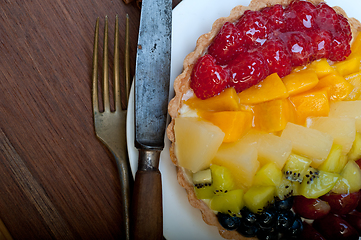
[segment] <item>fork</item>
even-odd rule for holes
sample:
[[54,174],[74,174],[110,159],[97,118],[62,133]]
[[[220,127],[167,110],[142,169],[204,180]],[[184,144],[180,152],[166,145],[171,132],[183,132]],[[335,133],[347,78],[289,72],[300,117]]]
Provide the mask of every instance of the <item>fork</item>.
[[93,56],[92,79],[93,86],[92,95],[94,122],[95,132],[98,139],[108,148],[115,158],[119,173],[122,192],[121,191],[123,205],[124,227],[126,234],[126,239],[130,239],[130,215],[129,211],[130,205],[130,182],[133,178],[130,171],[126,140],[126,109],[122,109],[121,102],[121,87],[125,87],[126,102],[128,101],[130,80],[129,75],[129,42],[128,38],[129,34],[129,19],[127,14],[126,23],[126,43],[125,66],[125,78],[126,83],[121,86],[119,76],[119,49],[118,16],[116,16],[115,25],[114,48],[114,74],[113,78],[114,84],[114,102],[115,110],[111,111],[110,107],[108,59],[108,16],[105,17],[104,35],[103,56],[103,101],[104,111],[99,111],[98,88],[98,49],[99,27],[99,18],[97,18],[95,30]]

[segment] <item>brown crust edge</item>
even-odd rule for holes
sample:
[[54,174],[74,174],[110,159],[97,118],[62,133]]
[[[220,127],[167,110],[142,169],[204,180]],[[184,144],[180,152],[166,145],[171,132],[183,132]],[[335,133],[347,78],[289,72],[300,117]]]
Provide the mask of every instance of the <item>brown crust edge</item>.
[[[201,211],[204,222],[210,225],[217,227],[221,236],[226,239],[236,239],[243,240],[258,239],[256,238],[247,238],[242,236],[235,231],[229,231],[224,229],[219,223],[216,216],[206,203],[196,198],[192,183],[187,180],[186,174],[182,168],[178,166],[177,160],[175,154],[174,120],[178,115],[178,111],[182,105],[182,97],[190,88],[190,77],[193,66],[199,57],[203,55],[206,51],[211,42],[225,22],[236,22],[246,10],[259,10],[265,7],[274,5],[276,4],[287,5],[293,0],[252,0],[248,6],[244,6],[240,5],[233,8],[229,16],[220,18],[213,23],[211,31],[199,37],[196,44],[195,50],[187,55],[183,63],[183,72],[175,79],[174,84],[175,97],[170,102],[168,106],[168,112],[172,120],[167,129],[167,136],[172,143],[170,149],[170,158],[177,168],[177,179],[179,183],[186,191],[188,196],[188,200],[191,205]],[[348,18],[352,30],[353,36],[359,31],[361,31],[361,24],[356,18]],[[334,8],[336,12],[341,14],[346,17],[348,16],[343,9],[336,6]],[[315,5],[325,0],[307,0]]]

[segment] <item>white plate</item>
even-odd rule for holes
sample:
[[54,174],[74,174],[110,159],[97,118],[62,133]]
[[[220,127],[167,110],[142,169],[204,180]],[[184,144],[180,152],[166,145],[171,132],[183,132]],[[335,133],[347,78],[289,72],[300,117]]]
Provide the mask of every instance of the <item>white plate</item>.
[[[170,90],[170,100],[173,96],[173,83],[175,78],[181,73],[183,65],[183,61],[187,54],[193,51],[199,36],[210,31],[213,23],[217,19],[221,17],[227,17],[234,6],[239,5],[248,5],[250,0],[183,0],[173,11],[172,52]],[[219,234],[217,228],[204,223],[200,211],[190,206],[188,202],[186,191],[178,184],[176,177],[176,170],[169,156],[169,150],[170,144],[169,140],[165,137],[165,148],[161,155],[160,166],[160,170],[162,174],[163,194],[163,211],[164,235],[167,240],[201,239],[208,240],[219,240],[223,239]],[[134,146],[134,96],[132,87],[129,102],[127,124],[127,132],[128,150],[133,174],[134,176],[137,168],[138,151]],[[361,7],[361,0],[328,0],[327,3],[331,6],[337,5],[343,8],[347,13],[349,17],[354,17],[360,20],[361,14],[358,12]]]

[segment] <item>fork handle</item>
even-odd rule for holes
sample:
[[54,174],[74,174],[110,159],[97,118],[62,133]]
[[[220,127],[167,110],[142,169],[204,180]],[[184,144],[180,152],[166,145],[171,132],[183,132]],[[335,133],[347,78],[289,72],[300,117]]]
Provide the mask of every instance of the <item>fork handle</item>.
[[[147,161],[147,163],[152,162],[159,162],[159,158],[160,152],[152,153],[140,151],[139,162],[139,166],[135,178],[132,205],[132,223],[131,221],[133,239],[138,240],[148,239],[149,240],[158,240],[163,239],[163,222],[162,199],[162,195],[161,174],[157,167],[152,167],[141,165],[146,161],[142,161],[142,159]],[[156,158],[158,159],[151,159]]]

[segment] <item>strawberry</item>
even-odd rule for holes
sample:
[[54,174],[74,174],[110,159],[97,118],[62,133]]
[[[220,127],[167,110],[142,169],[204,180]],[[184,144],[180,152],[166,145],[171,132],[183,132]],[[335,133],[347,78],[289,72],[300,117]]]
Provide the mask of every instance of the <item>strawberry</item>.
[[268,40],[267,40],[260,50],[262,53],[265,60],[268,65],[269,71],[270,74],[275,72],[281,77],[283,77],[287,75],[291,72],[292,68],[291,62],[290,59],[290,54],[286,47],[285,46],[283,41],[277,38],[273,38]]
[[289,33],[285,33],[283,37],[286,41],[287,47],[290,53],[291,57],[292,65],[295,66],[299,66],[307,64],[311,59],[312,56],[314,52],[312,46],[310,37],[301,32],[291,32]]
[[242,42],[241,34],[240,30],[234,26],[235,25],[229,22],[226,22],[222,27],[219,32],[214,39],[212,43],[208,49],[208,53],[213,56],[217,60],[217,64],[222,65],[226,64],[240,53],[245,52],[246,48],[243,41]]
[[229,78],[229,74],[227,70],[216,64],[216,61],[214,57],[208,54],[207,54],[200,58],[199,58],[194,67],[191,75],[191,79],[190,86],[193,90],[196,96],[201,99],[206,99],[214,96],[218,94],[224,90],[228,85]]
[[244,12],[244,13],[236,25],[236,26],[241,32],[246,44],[248,44],[252,46],[259,46],[263,44],[266,40],[269,33],[269,29],[267,27],[267,20],[265,16],[259,11],[254,11],[248,10]]
[[347,56],[351,54],[351,51],[349,42],[346,36],[342,35],[339,35],[334,37],[331,44],[332,44],[332,50],[330,53],[329,59],[333,61],[341,61],[345,60]]
[[317,25],[315,21],[316,11],[316,7],[311,3],[307,1],[303,1],[295,0],[290,3],[290,5],[284,10],[285,14],[285,26],[287,31],[305,31],[317,29]]
[[230,86],[234,87],[237,92],[240,92],[258,83],[264,79],[269,73],[267,65],[265,60],[262,55],[255,51],[249,53],[240,55],[230,63],[228,67],[231,75],[230,80]]
[[312,60],[316,60],[322,58],[328,58],[332,49],[331,50],[332,44],[331,46],[332,40],[332,35],[329,31],[323,30],[321,30],[317,32],[312,32],[310,35],[314,53]]
[[335,33],[335,28],[338,23],[338,18],[337,14],[334,9],[326,4],[327,3],[322,2],[316,6],[316,10],[317,14],[316,18],[316,22],[320,29],[330,31],[331,35]]
[[275,30],[279,30],[284,28],[284,10],[282,6],[283,5],[277,4],[275,5],[270,7],[266,7],[261,10],[262,13],[268,21],[267,25],[270,29]]

